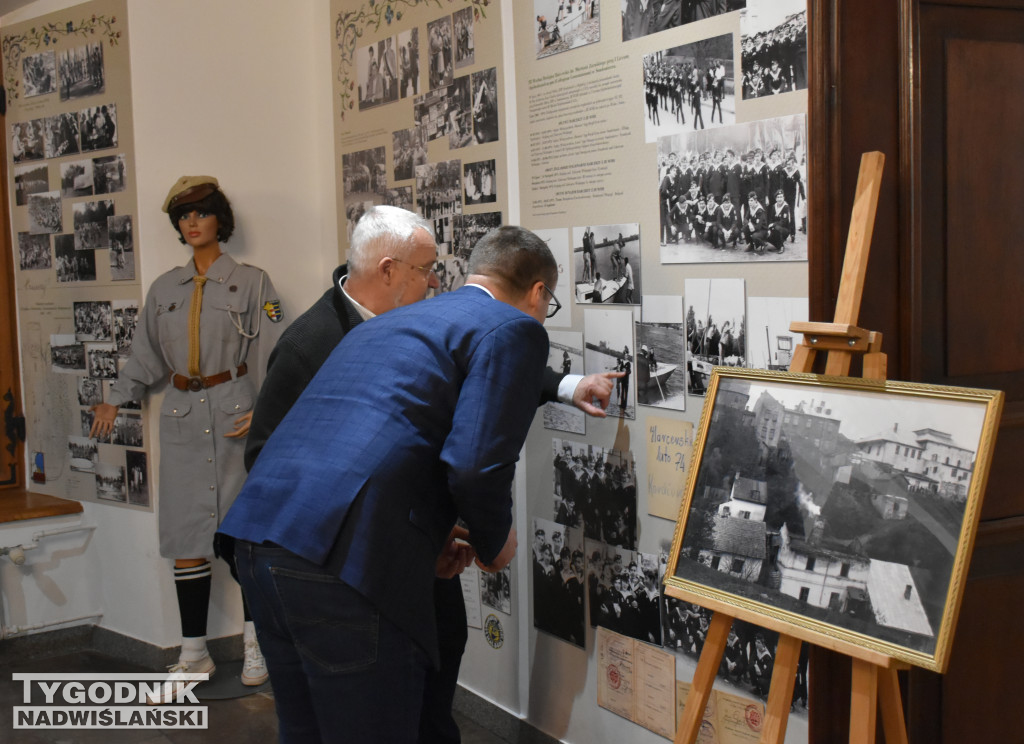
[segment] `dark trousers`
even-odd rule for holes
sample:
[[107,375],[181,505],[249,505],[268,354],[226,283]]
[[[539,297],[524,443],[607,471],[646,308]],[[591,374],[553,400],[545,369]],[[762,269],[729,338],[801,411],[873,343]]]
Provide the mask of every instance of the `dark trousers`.
[[460,578],[456,576],[450,579],[435,579],[434,596],[440,658],[440,668],[436,670],[432,668],[427,671],[419,727],[419,744],[459,744],[461,740],[459,729],[451,714],[461,661],[468,638],[467,619]]

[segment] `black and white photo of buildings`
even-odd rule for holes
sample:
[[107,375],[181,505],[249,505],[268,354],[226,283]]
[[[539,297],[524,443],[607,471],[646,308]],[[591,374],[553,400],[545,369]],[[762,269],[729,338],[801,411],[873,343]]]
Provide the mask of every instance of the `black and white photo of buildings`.
[[45,157],[54,158],[79,153],[79,126],[76,114],[72,112],[55,115],[45,118]]
[[19,266],[21,270],[35,270],[48,269],[52,267],[52,259],[50,249],[50,236],[46,234],[34,235],[27,232],[18,232]]
[[128,503],[133,505],[149,507],[151,503],[150,499],[148,475],[147,456],[144,451],[129,450],[125,451]]
[[536,58],[541,59],[551,55],[599,42],[601,38],[600,7],[599,0],[534,0],[534,12],[536,27]]
[[33,234],[49,234],[61,232],[63,228],[62,211],[62,202],[59,190],[28,195],[28,206],[29,232]]
[[114,215],[114,200],[100,200],[92,202],[76,202],[72,206],[75,246],[76,250],[85,250],[106,249],[110,246],[109,237],[108,218]]
[[54,235],[54,247],[57,279],[58,283],[73,282],[95,281],[97,277],[95,250],[75,250],[74,234]]
[[[549,353],[547,366],[562,374],[584,375],[583,338],[581,332],[554,330],[548,330]],[[586,430],[585,414],[573,405],[559,402],[549,402],[544,405],[542,415],[544,428],[584,435]]]
[[51,371],[56,373],[63,374],[86,375],[86,362],[84,345],[72,334],[50,334],[50,343]]
[[587,308],[584,313],[585,373],[590,374],[614,371],[625,372],[624,376],[615,379],[615,385],[606,411],[607,415],[635,420],[635,380],[633,374],[633,312],[623,309]]
[[636,340],[637,346],[635,362],[637,396],[639,404],[685,411],[686,376],[685,359],[686,338],[682,297],[665,295],[644,296],[641,301],[641,321],[636,324]]
[[48,179],[48,166],[44,164],[34,164],[26,166],[14,167],[15,180],[15,206],[25,206],[28,202],[28,195],[46,192],[49,188]]
[[639,304],[641,295],[640,236],[639,223],[616,224],[573,227],[573,261],[575,269],[574,295],[576,303],[587,304],[612,303],[621,304]]
[[663,569],[656,554],[648,554],[622,548],[615,548],[587,538],[586,551],[589,558],[587,567],[590,614],[589,622],[592,627],[600,626],[621,634],[655,645],[662,645],[661,600],[660,588]]
[[24,97],[28,98],[51,93],[56,90],[56,55],[54,51],[50,50],[27,56],[22,59]]
[[92,159],[63,162],[60,164],[61,194],[63,198],[73,198],[93,195],[94,182],[94,168]]
[[745,366],[746,352],[745,286],[743,279],[693,279],[685,279],[684,303],[687,349],[686,360],[687,394],[704,397],[712,369],[715,365]]
[[60,81],[60,100],[64,101],[102,93],[105,89],[105,76],[103,56],[103,44],[93,43],[60,52],[58,62]]
[[807,89],[807,0],[748,0],[740,22],[742,51],[742,97],[746,100]]
[[533,518],[532,559],[532,583],[534,627],[585,649],[585,567],[583,535],[581,529],[568,527],[540,518]]
[[637,539],[637,501],[635,465],[631,453],[563,439],[552,439],[554,491],[553,514],[555,522],[572,527],[582,526],[585,537],[611,546],[635,550]]

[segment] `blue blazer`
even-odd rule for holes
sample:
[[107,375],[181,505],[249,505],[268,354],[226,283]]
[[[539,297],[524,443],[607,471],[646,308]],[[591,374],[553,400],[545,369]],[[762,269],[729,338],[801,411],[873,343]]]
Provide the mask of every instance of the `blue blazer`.
[[500,552],[512,525],[511,486],[516,462],[540,398],[548,347],[546,331],[535,319],[472,286],[392,311],[358,325],[347,333],[268,440],[219,531],[255,543],[272,542],[317,564],[336,566],[339,577],[371,600],[385,616],[412,636],[437,661],[437,647],[432,595],[435,561],[458,515],[466,522],[479,558],[487,564]]

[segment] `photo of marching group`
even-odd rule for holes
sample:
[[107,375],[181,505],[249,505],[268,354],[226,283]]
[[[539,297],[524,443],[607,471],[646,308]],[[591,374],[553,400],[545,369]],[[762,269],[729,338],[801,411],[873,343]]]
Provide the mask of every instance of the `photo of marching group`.
[[585,580],[584,540],[582,531],[540,518],[533,518],[532,562],[534,627],[585,649]]
[[534,0],[534,13],[537,25],[536,58],[540,59],[561,52],[598,42],[601,37],[599,0]]
[[621,634],[655,645],[662,645],[661,600],[660,586],[665,565],[659,563],[658,556],[609,546],[587,539],[586,549],[589,560],[587,566],[587,579],[589,603],[589,620],[591,627],[600,626]]
[[661,263],[694,263],[769,260],[801,261],[807,259],[806,204],[806,116],[799,114],[713,130],[665,137],[658,140],[658,162]]
[[[584,374],[583,342],[582,332],[552,330],[548,330],[549,346],[548,367],[563,374]],[[543,424],[545,428],[577,434],[581,436],[585,434],[585,413],[572,405],[555,401],[546,403],[543,408]]]
[[48,234],[34,235],[27,232],[19,232],[17,237],[19,252],[19,266],[21,270],[32,270],[49,269],[52,265],[52,259],[50,249],[50,239]]
[[747,7],[741,16],[742,70],[742,96],[744,100],[807,89],[807,41],[806,0],[748,0]]
[[619,224],[573,227],[573,261],[575,269],[575,302],[583,304],[615,303],[622,304],[638,304],[641,296],[641,279],[639,222]]
[[429,163],[416,167],[416,186],[415,193],[416,209],[425,219],[434,219],[438,217],[462,213],[462,169],[461,160],[454,159],[435,163]]
[[735,123],[735,79],[733,57],[733,34],[727,34],[645,55],[643,59],[643,77],[645,92],[645,142],[655,142],[660,137],[689,129],[696,130]]
[[75,239],[73,233],[63,235],[55,235],[53,239],[56,259],[56,269],[57,281],[61,283],[74,282],[93,281],[97,279],[95,250],[76,250],[75,245]]
[[751,0],[621,0],[622,12],[622,41],[627,41],[701,20],[745,8]]
[[687,393],[702,397],[706,394],[713,366],[746,367],[746,340],[745,285],[743,279],[693,279],[685,279],[684,297],[685,303]]
[[634,462],[631,453],[568,440],[553,439],[554,519],[557,523],[571,527],[582,527],[584,536],[611,546],[635,550],[637,538],[637,494]]

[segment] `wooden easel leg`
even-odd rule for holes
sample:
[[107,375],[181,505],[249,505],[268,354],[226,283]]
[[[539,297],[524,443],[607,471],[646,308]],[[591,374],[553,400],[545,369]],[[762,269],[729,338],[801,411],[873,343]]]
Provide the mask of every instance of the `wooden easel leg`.
[[775,661],[766,709],[765,721],[760,740],[761,744],[783,744],[786,732],[799,660],[801,641],[789,635],[779,635]]
[[874,744],[877,721],[879,667],[855,657],[852,661],[852,682],[849,744]]
[[733,618],[720,612],[714,612],[684,708],[682,719],[679,723],[673,744],[696,744],[703,716],[726,645]]
[[789,367],[789,371],[796,372],[811,372],[816,355],[816,350],[809,347],[803,344],[797,344]]
[[907,744],[908,740],[907,735],[897,670],[893,668],[879,670],[879,699],[886,744]]

